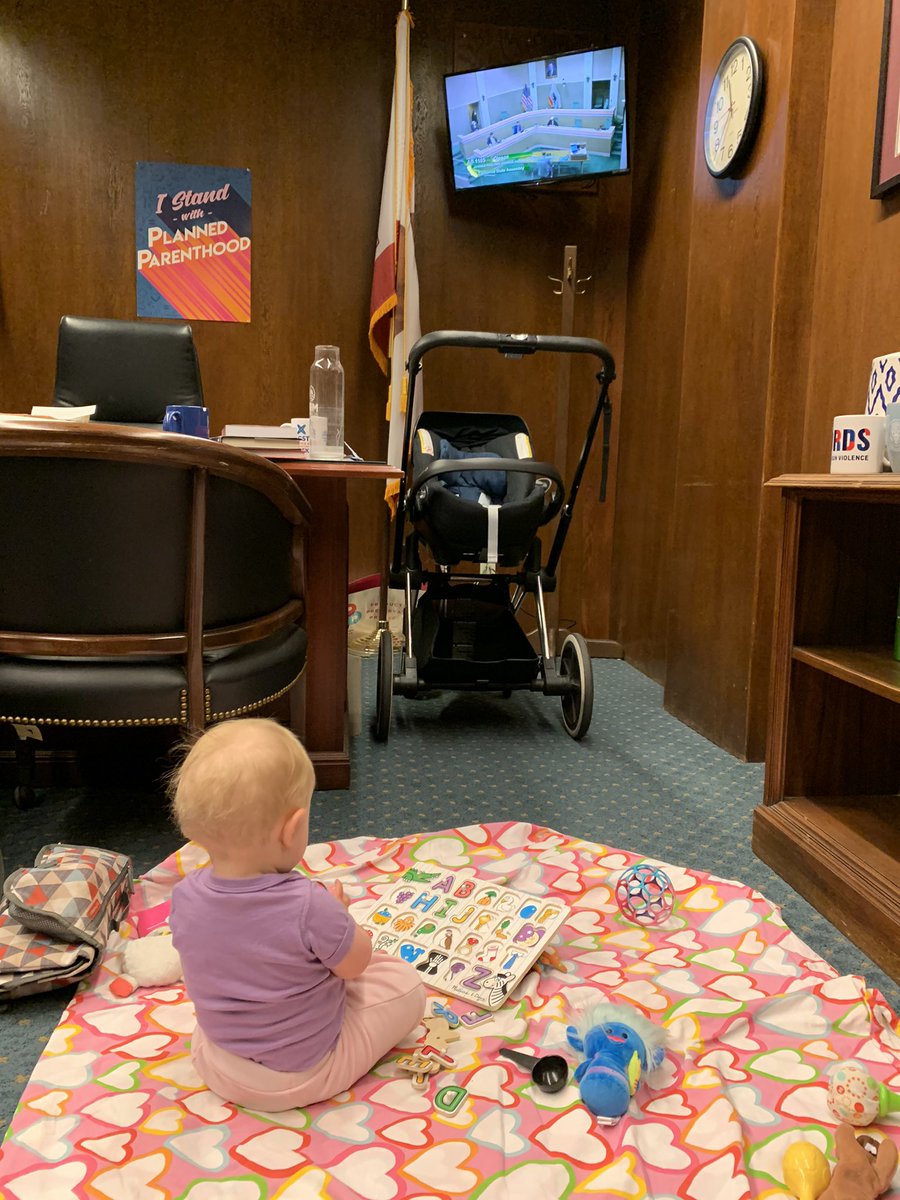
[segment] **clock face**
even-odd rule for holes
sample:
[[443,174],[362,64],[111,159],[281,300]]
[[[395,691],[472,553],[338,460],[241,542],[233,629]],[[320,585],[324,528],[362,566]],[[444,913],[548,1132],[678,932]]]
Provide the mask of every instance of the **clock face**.
[[712,176],[721,177],[735,170],[745,158],[757,129],[761,112],[762,82],[761,64],[755,45],[749,38],[740,37],[727,49],[716,71],[708,98],[704,128],[704,153],[707,166]]

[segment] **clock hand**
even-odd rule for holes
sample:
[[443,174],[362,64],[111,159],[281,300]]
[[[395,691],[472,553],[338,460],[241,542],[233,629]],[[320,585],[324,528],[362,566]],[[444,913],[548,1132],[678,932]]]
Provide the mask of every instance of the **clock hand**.
[[727,123],[731,115],[731,110],[729,109],[722,121],[721,126],[718,132],[719,142],[719,153],[724,153],[726,146],[724,134]]

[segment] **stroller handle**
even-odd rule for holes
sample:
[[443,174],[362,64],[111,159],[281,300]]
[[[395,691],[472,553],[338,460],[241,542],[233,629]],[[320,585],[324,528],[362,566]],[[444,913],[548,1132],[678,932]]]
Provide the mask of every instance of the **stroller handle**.
[[419,338],[411,349],[407,362],[407,369],[411,379],[420,371],[421,360],[429,350],[445,346],[493,349],[509,357],[521,357],[543,351],[590,354],[599,358],[603,364],[600,377],[602,382],[610,383],[616,378],[614,360],[608,347],[598,340],[573,336],[502,333],[445,330],[431,332]]

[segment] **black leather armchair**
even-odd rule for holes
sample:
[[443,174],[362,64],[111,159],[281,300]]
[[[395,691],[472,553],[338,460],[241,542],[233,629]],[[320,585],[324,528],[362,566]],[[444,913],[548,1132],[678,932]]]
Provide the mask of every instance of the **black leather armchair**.
[[290,690],[304,670],[307,648],[304,620],[305,533],[310,509],[298,485],[275,465],[249,453],[201,439],[110,425],[42,422],[26,419],[0,425],[0,723],[18,728],[19,778],[15,801],[23,807],[32,799],[34,741],[57,726],[110,727],[172,725],[198,730],[213,722],[262,710]]
[[95,421],[161,425],[168,404],[203,405],[203,397],[199,366],[190,325],[185,323],[154,324],[149,322],[73,316],[63,316],[59,325],[56,376],[53,400],[55,406],[97,405]]

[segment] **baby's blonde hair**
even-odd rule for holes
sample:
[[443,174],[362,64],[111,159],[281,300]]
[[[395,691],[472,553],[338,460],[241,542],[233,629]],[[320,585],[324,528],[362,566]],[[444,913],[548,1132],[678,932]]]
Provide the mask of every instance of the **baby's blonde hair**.
[[246,718],[223,722],[208,729],[196,740],[168,780],[174,818],[184,836],[203,845],[254,844],[283,816],[292,810],[308,808],[315,784],[313,766],[304,748],[289,730],[270,719]]

